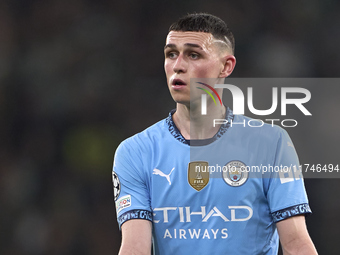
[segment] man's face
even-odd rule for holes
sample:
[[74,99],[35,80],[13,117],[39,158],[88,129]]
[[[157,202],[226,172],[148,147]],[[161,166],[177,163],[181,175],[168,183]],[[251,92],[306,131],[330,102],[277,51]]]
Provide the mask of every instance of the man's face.
[[[190,105],[190,78],[221,78],[221,72],[224,67],[224,55],[214,41],[213,34],[201,32],[186,32],[170,31],[167,37],[164,50],[165,56],[165,64],[164,62],[165,71],[170,92],[173,98],[177,103],[181,103],[186,105]],[[193,90],[192,93],[196,93],[200,94],[199,90]]]

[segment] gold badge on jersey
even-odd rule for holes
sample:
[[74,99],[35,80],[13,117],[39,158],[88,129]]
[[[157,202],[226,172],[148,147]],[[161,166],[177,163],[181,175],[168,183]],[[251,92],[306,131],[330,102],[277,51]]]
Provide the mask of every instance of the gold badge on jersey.
[[188,181],[191,187],[198,191],[202,190],[208,183],[209,181],[209,177],[208,162],[204,161],[193,161],[195,162],[190,162],[188,166]]

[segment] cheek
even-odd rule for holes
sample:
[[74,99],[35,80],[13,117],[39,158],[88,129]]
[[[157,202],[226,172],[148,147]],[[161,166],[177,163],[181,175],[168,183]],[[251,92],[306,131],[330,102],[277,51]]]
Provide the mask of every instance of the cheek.
[[198,78],[213,78],[219,75],[219,70],[215,62],[210,62],[212,63],[197,64],[199,65],[194,66],[193,71],[193,75],[197,77]]
[[165,61],[164,65],[164,69],[167,76],[168,76],[168,73],[169,75],[172,69],[171,64],[167,61]]

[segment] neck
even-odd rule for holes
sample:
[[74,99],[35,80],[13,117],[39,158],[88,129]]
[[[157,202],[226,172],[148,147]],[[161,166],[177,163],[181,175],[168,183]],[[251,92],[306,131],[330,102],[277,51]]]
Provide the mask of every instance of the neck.
[[226,109],[224,105],[219,105],[217,106],[212,103],[208,104],[208,115],[201,115],[201,107],[189,106],[182,104],[177,103],[176,111],[173,117],[174,122],[184,138],[188,140],[201,139],[206,139],[211,138],[219,131],[220,125],[213,126],[213,119],[225,119]]

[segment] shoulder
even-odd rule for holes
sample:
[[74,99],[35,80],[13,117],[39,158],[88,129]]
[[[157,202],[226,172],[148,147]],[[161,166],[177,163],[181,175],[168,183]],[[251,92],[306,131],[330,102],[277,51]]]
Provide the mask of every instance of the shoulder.
[[113,166],[114,171],[120,174],[120,175],[130,173],[130,175],[133,168],[137,172],[141,171],[141,166],[147,164],[150,159],[150,155],[156,150],[155,147],[157,143],[155,141],[160,138],[165,131],[164,130],[165,125],[164,120],[162,120],[151,126],[143,131],[132,136],[126,139],[120,143],[116,150],[114,155]]
[[281,127],[273,123],[267,123],[262,120],[258,119],[254,119],[246,116],[240,115],[234,115],[231,126],[234,131],[242,133],[243,136],[249,137],[252,139],[261,139],[262,141],[275,142],[277,143],[281,138],[289,137],[287,131]]

